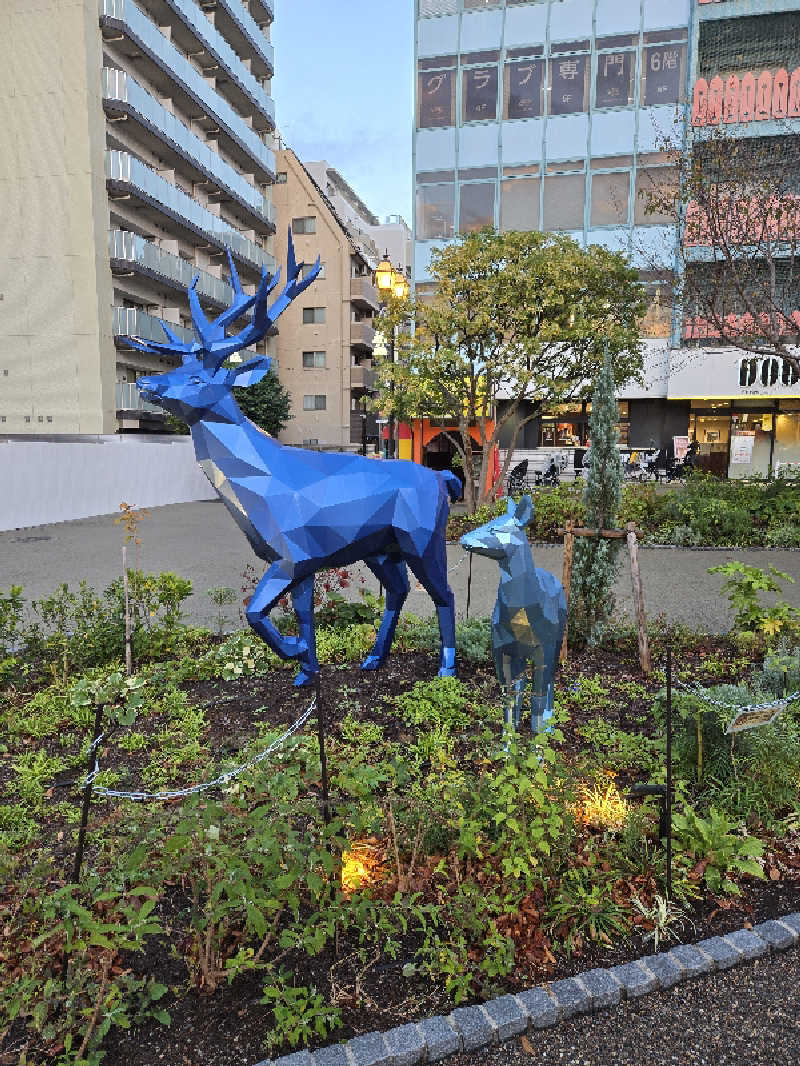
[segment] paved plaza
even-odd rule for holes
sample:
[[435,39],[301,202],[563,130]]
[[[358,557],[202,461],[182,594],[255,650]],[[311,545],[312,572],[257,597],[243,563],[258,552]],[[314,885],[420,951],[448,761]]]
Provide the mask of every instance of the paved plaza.
[[[215,610],[206,590],[225,585],[240,593],[243,572],[250,563],[261,575],[264,567],[219,501],[175,505],[154,509],[139,523],[140,546],[129,545],[129,565],[152,572],[172,571],[193,581],[194,593],[186,605],[191,619],[203,624],[215,625]],[[0,590],[12,584],[22,585],[27,601],[51,593],[63,581],[75,587],[82,578],[99,591],[120,574],[124,529],[111,515],[0,533]],[[773,565],[795,577],[796,584],[786,586],[786,599],[800,608],[800,552],[744,550],[688,550],[644,547],[640,554],[648,616],[662,614],[669,620],[719,632],[728,628],[730,620],[727,602],[720,594],[722,577],[706,573],[709,567],[735,559],[763,567]],[[490,615],[498,586],[498,565],[484,557],[473,556],[470,616]],[[469,557],[457,543],[447,548],[458,617],[465,616]],[[620,567],[617,592],[618,612],[632,616],[630,576],[626,555]],[[561,572],[562,548],[558,545],[533,547],[536,562],[558,576]],[[405,609],[426,617],[432,611],[431,599],[414,583]],[[239,621],[236,607],[226,608],[231,626]],[[377,582],[364,567],[368,586],[377,591]]]

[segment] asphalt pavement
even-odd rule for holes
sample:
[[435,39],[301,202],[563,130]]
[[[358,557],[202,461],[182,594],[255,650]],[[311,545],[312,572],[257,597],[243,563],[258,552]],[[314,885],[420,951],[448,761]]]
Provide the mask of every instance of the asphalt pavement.
[[[137,533],[140,544],[128,546],[129,565],[152,572],[171,571],[192,580],[194,593],[187,603],[187,616],[200,624],[215,625],[216,610],[206,592],[221,585],[235,590],[238,601],[246,567],[254,567],[259,576],[265,569],[219,500],[154,508],[139,522]],[[110,515],[0,533],[0,592],[13,584],[21,585],[27,601],[52,593],[62,582],[74,587],[83,579],[100,591],[121,573],[121,549],[125,541],[125,529]],[[785,599],[800,608],[800,552],[744,550],[693,550],[643,547],[639,552],[648,616],[663,614],[666,619],[715,632],[729,629],[730,615],[726,599],[721,596],[722,577],[708,574],[708,568],[735,559],[761,567],[772,565],[790,574],[797,582],[786,586]],[[493,608],[498,584],[498,565],[486,558],[473,556],[470,616],[488,616]],[[466,613],[469,557],[457,543],[448,546],[450,577],[459,618]],[[627,556],[623,554],[617,585],[618,614],[632,616],[631,582]],[[562,562],[561,545],[533,546],[536,563],[560,577]],[[434,609],[429,597],[413,580],[406,609],[425,617]],[[236,606],[225,608],[229,627],[240,622]],[[377,583],[371,573],[359,566],[368,586],[377,592]]]

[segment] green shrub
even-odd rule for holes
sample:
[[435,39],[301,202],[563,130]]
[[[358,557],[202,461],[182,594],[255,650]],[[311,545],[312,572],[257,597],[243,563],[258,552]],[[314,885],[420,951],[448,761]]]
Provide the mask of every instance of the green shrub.
[[774,548],[800,548],[800,524],[796,521],[774,526],[766,532],[765,540],[767,545]]

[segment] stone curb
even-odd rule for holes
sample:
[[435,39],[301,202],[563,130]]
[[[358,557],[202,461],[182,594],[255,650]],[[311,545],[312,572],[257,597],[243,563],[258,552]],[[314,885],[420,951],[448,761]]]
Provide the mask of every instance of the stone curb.
[[475,1051],[537,1029],[550,1027],[567,1018],[610,1008],[625,999],[634,999],[653,991],[669,989],[681,982],[795,946],[800,942],[800,912],[721,936],[715,936],[691,945],[678,945],[670,950],[607,969],[600,968],[513,995],[507,994],[481,1005],[454,1009],[448,1017],[438,1016],[380,1033],[372,1033],[312,1052],[300,1051],[274,1061],[264,1060],[255,1066],[409,1066],[441,1060],[460,1051]]

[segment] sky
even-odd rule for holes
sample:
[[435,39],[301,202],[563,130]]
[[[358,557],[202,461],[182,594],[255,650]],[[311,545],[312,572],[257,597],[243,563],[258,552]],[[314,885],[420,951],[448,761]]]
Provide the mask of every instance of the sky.
[[277,125],[285,144],[304,161],[326,160],[337,169],[382,222],[385,215],[400,214],[411,224],[411,141],[413,111],[413,30],[414,4],[408,0],[275,0],[275,18],[270,35],[275,48],[275,74],[272,83]]

